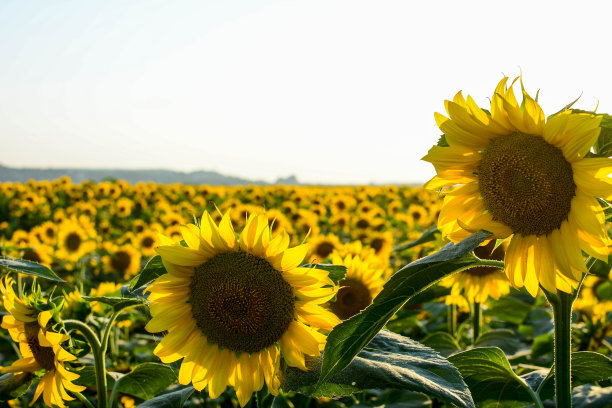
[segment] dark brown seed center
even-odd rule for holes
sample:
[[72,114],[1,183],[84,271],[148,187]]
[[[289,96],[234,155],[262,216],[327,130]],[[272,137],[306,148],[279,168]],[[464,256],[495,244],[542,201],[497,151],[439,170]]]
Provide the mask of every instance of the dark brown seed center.
[[197,325],[210,342],[233,351],[250,353],[257,352],[277,342],[286,331],[294,317],[294,297],[292,287],[282,277],[281,273],[272,267],[270,263],[264,259],[244,252],[225,252],[217,255],[195,268],[195,273],[190,284],[192,313]]
[[331,303],[330,307],[333,313],[343,320],[347,319],[357,314],[372,303],[372,297],[367,287],[359,280],[349,278],[341,281],[340,284],[340,288],[337,294],[336,301]]
[[494,219],[510,227],[514,233],[525,235],[546,235],[560,227],[562,222],[567,219],[576,187],[574,183],[572,167],[560,149],[546,142],[542,137],[517,133],[498,137],[490,142],[483,154],[478,169],[479,188],[486,209],[492,214]]
[[37,321],[33,322],[25,323],[25,334],[27,343],[36,361],[40,366],[49,371],[55,370],[55,355],[52,347],[44,347],[39,344],[38,335],[40,327]]

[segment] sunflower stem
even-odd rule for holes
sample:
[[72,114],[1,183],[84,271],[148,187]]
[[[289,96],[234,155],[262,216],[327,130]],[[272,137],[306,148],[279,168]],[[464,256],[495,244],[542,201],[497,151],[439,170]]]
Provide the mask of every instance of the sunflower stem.
[[473,305],[472,315],[473,333],[473,339],[472,344],[475,344],[480,334],[481,309],[480,304],[479,302],[474,302]]
[[455,304],[451,304],[448,308],[448,328],[449,334],[453,336],[455,335],[457,319],[457,307]]
[[96,386],[98,397],[98,408],[107,408],[107,386],[105,362],[104,354],[102,351],[101,344],[98,337],[95,333],[89,326],[82,322],[77,320],[64,320],[63,323],[67,330],[77,330],[82,333],[90,345],[94,359],[94,365],[96,373]]
[[90,408],[94,408],[93,404],[83,395],[79,392],[73,392],[74,395],[82,402],[85,407]]
[[571,408],[572,404],[571,397],[571,332],[572,308],[575,298],[574,294],[565,293],[560,291],[556,294],[544,291],[548,300],[551,305],[553,310],[554,328],[554,364],[553,368],[554,372],[556,404],[557,407]]

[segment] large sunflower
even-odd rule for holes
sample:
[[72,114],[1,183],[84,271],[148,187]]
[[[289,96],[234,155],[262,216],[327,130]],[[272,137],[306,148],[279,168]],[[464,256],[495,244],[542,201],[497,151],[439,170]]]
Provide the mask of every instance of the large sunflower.
[[445,104],[449,118],[436,113],[436,122],[445,135],[445,142],[433,147],[423,159],[435,165],[437,175],[425,185],[433,189],[461,185],[446,194],[437,224],[444,235],[456,242],[474,231],[482,229],[492,232],[495,238],[511,238],[505,257],[506,274],[515,287],[525,286],[531,295],[536,296],[539,284],[549,291],[570,292],[586,270],[581,250],[594,257],[607,261],[610,241],[606,232],[604,212],[595,197],[612,198],[612,181],[609,177],[612,167],[612,159],[586,157],[599,135],[601,117],[567,110],[550,117],[547,122],[540,106],[523,89],[523,102],[518,104],[511,86],[506,88],[507,77],[499,82],[491,101],[490,113],[479,108],[471,97],[465,99],[460,92]]
[[306,370],[305,356],[318,356],[327,338],[316,329],[331,330],[340,320],[320,306],[336,294],[337,288],[324,270],[298,267],[309,249],[307,244],[288,249],[290,238],[283,230],[272,239],[266,214],[251,215],[237,241],[229,214],[225,214],[218,226],[206,211],[199,226],[189,224],[180,228],[187,248],[163,236],[161,245],[157,250],[168,273],[160,277],[148,288],[152,318],[145,328],[151,332],[169,331],[153,352],[164,362],[168,363],[184,358],[179,371],[179,383],[184,384],[192,383],[198,391],[207,386],[211,398],[217,398],[229,384],[234,387],[240,404],[245,406],[253,392],[261,389],[265,380],[270,392],[276,396],[279,386],[279,365],[281,355],[288,365]]
[[19,347],[22,357],[10,366],[0,368],[0,373],[20,373],[25,372],[32,373],[42,370],[46,370],[36,389],[31,405],[42,395],[46,405],[51,406],[65,407],[64,401],[74,400],[66,391],[78,392],[83,391],[85,387],[73,384],[72,381],[78,379],[79,375],[68,371],[64,366],[65,362],[77,359],[60,345],[71,337],[51,330],[52,310],[40,311],[33,307],[28,300],[23,300],[16,296],[12,288],[13,282],[8,275],[0,285],[5,308],[9,314],[3,317],[1,327],[7,329],[12,339],[19,343]]

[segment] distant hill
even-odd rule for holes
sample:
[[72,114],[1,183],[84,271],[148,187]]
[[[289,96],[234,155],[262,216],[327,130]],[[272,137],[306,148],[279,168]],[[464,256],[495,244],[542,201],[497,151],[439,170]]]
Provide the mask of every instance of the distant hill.
[[[79,183],[85,180],[90,180],[96,182],[112,179],[121,179],[133,184],[139,182],[146,182],[151,181],[164,184],[177,183],[200,185],[204,184],[209,185],[263,185],[271,184],[260,180],[252,180],[236,177],[223,175],[217,172],[209,171],[180,172],[176,171],[157,169],[130,170],[122,169],[96,169],[54,168],[43,169],[37,168],[11,168],[0,165],[0,182],[25,182],[30,179],[39,180],[52,180],[57,179],[64,175],[68,175],[74,183]],[[300,184],[294,175],[284,178],[279,178],[275,184]]]

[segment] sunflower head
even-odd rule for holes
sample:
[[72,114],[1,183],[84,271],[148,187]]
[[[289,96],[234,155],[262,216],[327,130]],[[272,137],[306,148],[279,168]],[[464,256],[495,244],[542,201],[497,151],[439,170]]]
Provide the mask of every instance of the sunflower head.
[[581,251],[607,262],[611,242],[605,229],[605,216],[596,198],[612,199],[612,159],[605,157],[590,157],[589,152],[599,137],[601,117],[588,113],[565,110],[546,119],[538,103],[522,88],[523,100],[518,104],[512,86],[506,87],[508,78],[503,78],[496,88],[488,111],[479,108],[471,97],[464,98],[461,92],[445,104],[448,117],[435,113],[436,120],[445,137],[423,158],[433,164],[438,174],[425,185],[433,189],[452,187],[446,194],[438,219],[438,226],[444,235],[457,242],[473,232],[482,229],[492,232],[495,238],[511,238],[506,254],[506,274],[515,287],[524,287],[535,297],[539,284],[550,292],[571,291],[586,271]]
[[335,296],[338,289],[323,270],[299,267],[309,248],[304,244],[289,249],[290,238],[284,230],[272,235],[266,213],[250,215],[238,239],[234,231],[230,214],[226,212],[218,225],[206,211],[198,225],[189,224],[180,227],[185,246],[165,236],[160,237],[162,245],[156,248],[168,273],[160,277],[148,288],[152,318],[145,328],[151,332],[169,331],[154,351],[164,363],[183,359],[178,379],[183,385],[191,382],[198,391],[207,386],[210,396],[215,399],[229,384],[235,388],[240,404],[244,406],[254,391],[261,389],[265,381],[271,393],[277,394],[279,385],[280,357],[290,366],[306,369],[305,360],[307,356],[318,356],[325,343],[326,337],[320,330],[330,330],[340,321],[320,305]]
[[49,300],[43,299],[39,288],[35,288],[28,298],[22,299],[17,296],[12,288],[14,283],[10,277],[6,276],[3,282],[0,282],[0,289],[4,298],[4,306],[9,314],[3,317],[1,326],[9,331],[12,339],[19,343],[19,347],[22,357],[10,366],[0,368],[0,373],[33,373],[41,370],[45,372],[36,389],[32,403],[42,394],[46,405],[51,406],[65,407],[64,401],[75,400],[65,391],[82,392],[85,388],[71,383],[80,376],[67,370],[63,363],[77,359],[60,345],[71,337],[59,332],[60,326],[54,323],[55,317],[62,308],[62,303],[56,305]]

